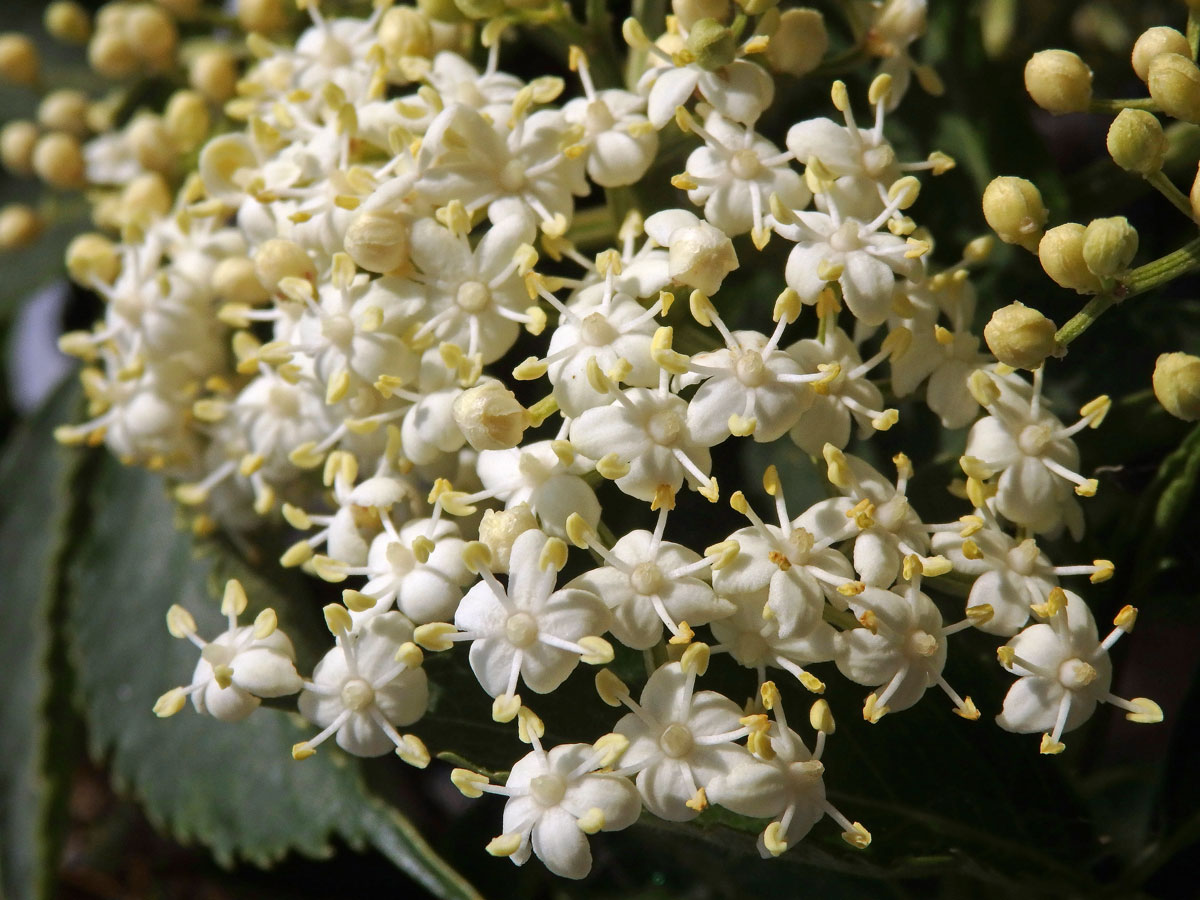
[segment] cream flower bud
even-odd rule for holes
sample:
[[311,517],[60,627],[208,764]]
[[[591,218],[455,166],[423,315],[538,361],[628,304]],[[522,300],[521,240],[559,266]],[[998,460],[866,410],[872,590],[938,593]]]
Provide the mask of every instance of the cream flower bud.
[[122,191],[120,199],[120,219],[125,222],[144,221],[151,219],[164,217],[170,210],[173,202],[173,196],[169,186],[163,176],[157,172],[147,172],[133,179]]
[[268,291],[273,292],[277,289],[281,280],[288,277],[305,278],[311,280],[316,278],[316,268],[306,251],[296,243],[283,239],[272,239],[263,243],[255,254],[254,263],[259,280]]
[[35,44],[25,35],[17,33],[0,34],[0,81],[14,85],[31,86],[38,80],[40,63]]
[[1125,217],[1118,216],[1093,220],[1086,229],[1082,251],[1085,263],[1091,272],[1102,277],[1110,277],[1127,269],[1138,249],[1138,233]]
[[127,139],[137,160],[144,168],[163,173],[171,171],[178,157],[178,153],[162,118],[149,112],[138,116],[128,125],[126,132]]
[[41,137],[33,148],[32,165],[38,177],[53,187],[61,189],[78,189],[85,184],[85,165],[79,141],[71,135],[61,132],[52,132]]
[[529,413],[520,403],[512,392],[499,382],[489,381],[464,391],[453,402],[453,417],[461,432],[475,450],[499,450],[517,446],[530,422]]
[[0,250],[13,250],[28,246],[36,241],[42,231],[44,223],[36,211],[26,204],[11,204],[0,208]]
[[992,180],[985,190],[982,201],[983,213],[988,224],[1004,242],[1022,246],[1035,253],[1048,215],[1039,191],[1035,185],[1026,179],[1010,176],[1001,176]]
[[1200,358],[1181,352],[1161,354],[1157,359],[1152,379],[1154,393],[1159,402],[1171,415],[1186,421],[1200,420]]
[[102,28],[94,34],[88,46],[88,62],[92,69],[104,78],[116,80],[129,76],[137,69],[139,60],[122,31],[114,28]]
[[689,212],[675,209],[662,211],[649,217],[644,224],[646,233],[661,245],[668,248],[668,272],[672,279],[699,290],[710,296],[716,293],[725,277],[738,267],[736,252],[728,235]]
[[1200,122],[1200,70],[1191,59],[1177,53],[1163,53],[1154,57],[1150,64],[1147,81],[1151,96],[1168,116],[1195,124]]
[[376,210],[363,210],[357,214],[346,231],[344,246],[347,253],[356,264],[367,271],[379,273],[391,272],[401,268],[408,262],[410,245],[408,219],[400,214]]
[[48,93],[39,105],[37,113],[38,125],[49,131],[63,131],[82,138],[88,133],[86,115],[90,101],[83,92],[70,89],[63,89]]
[[86,9],[72,0],[57,0],[46,7],[43,19],[43,24],[47,31],[54,39],[64,43],[81,46],[87,43],[92,31],[91,18]]
[[225,47],[214,47],[203,51],[195,56],[190,63],[188,73],[189,84],[209,101],[215,103],[223,103],[234,95],[238,78],[237,58]]
[[270,34],[281,30],[286,26],[288,19],[284,0],[236,0],[236,16],[240,25],[247,31]]
[[1089,270],[1083,256],[1083,246],[1086,228],[1078,223],[1066,223],[1047,231],[1038,245],[1038,254],[1044,270],[1057,283],[1063,287],[1073,289],[1080,293],[1096,293],[1102,288],[1099,278]]
[[73,239],[65,251],[65,259],[69,275],[74,282],[86,288],[92,288],[95,283],[110,284],[114,282],[120,270],[120,259],[112,241],[99,233],[84,233]]
[[1024,71],[1025,86],[1031,97],[1038,106],[1056,115],[1061,114],[1086,111],[1092,98],[1092,72],[1079,56],[1070,51],[1053,49],[1036,52],[1026,64]]
[[1035,369],[1054,351],[1056,324],[1036,309],[1029,308],[1017,301],[995,311],[984,330],[984,336],[989,348],[999,361],[1014,368]]
[[142,3],[130,10],[125,18],[123,25],[124,37],[136,55],[151,68],[159,71],[167,69],[173,64],[178,41],[178,32],[171,16],[159,6],[149,3]]
[[707,18],[717,20],[723,20],[728,16],[730,9],[730,0],[671,0],[672,11],[682,26],[689,30],[699,21]]
[[782,12],[777,30],[772,35],[765,55],[771,68],[777,71],[796,76],[804,75],[818,67],[828,49],[829,41],[823,16],[818,10],[807,8],[793,8]]
[[491,550],[493,570],[499,572],[504,572],[508,570],[513,543],[521,533],[537,527],[537,521],[527,503],[520,503],[510,509],[500,510],[489,509],[485,511],[479,526],[479,539]]
[[6,124],[0,132],[0,161],[8,171],[20,175],[33,175],[33,151],[39,137],[38,127],[32,122],[27,120],[16,120]]
[[413,56],[430,57],[434,51],[432,30],[429,20],[417,10],[411,7],[393,7],[384,14],[379,23],[379,42],[390,57]]
[[1116,117],[1110,126],[1107,138],[1107,148],[1112,158],[1121,168],[1145,176],[1161,170],[1169,143],[1157,116],[1142,110],[1124,109]]
[[698,65],[711,72],[729,65],[736,57],[737,43],[731,30],[712,18],[698,20],[687,35],[686,47],[694,56]]
[[245,257],[230,257],[223,260],[214,268],[212,276],[212,286],[215,293],[221,298],[229,302],[252,305],[265,301],[269,295],[257,275],[254,262]]
[[1155,57],[1163,53],[1174,53],[1186,56],[1190,56],[1190,49],[1186,37],[1176,29],[1165,26],[1157,26],[1148,29],[1141,34],[1134,44],[1131,56],[1132,66],[1139,79],[1144,82],[1148,79],[1150,64]]
[[180,90],[173,94],[169,100],[163,114],[163,125],[174,147],[184,153],[194,150],[202,144],[208,135],[210,124],[210,117],[206,100],[200,92],[189,90]]

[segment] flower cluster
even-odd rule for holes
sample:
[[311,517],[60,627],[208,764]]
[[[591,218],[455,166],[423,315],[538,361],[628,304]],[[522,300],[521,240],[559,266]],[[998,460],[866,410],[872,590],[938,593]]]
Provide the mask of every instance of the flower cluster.
[[[1041,752],[1055,753],[1101,701],[1118,705],[1136,722],[1162,718],[1153,701],[1111,695],[1111,645],[1136,619],[1129,606],[1103,641],[1085,601],[1059,580],[1109,578],[1110,562],[1054,566],[1036,541],[1084,529],[1082,504],[1099,486],[1082,468],[1073,436],[1101,424],[1110,400],[1097,397],[1066,425],[1043,396],[1042,354],[1029,377],[981,349],[969,268],[986,260],[991,239],[977,239],[948,267],[932,263],[933,238],[911,215],[923,182],[954,167],[945,153],[908,161],[889,143],[887,124],[912,79],[936,93],[937,76],[909,55],[925,24],[925,0],[868,4],[864,46],[883,61],[862,102],[834,81],[831,115],[802,118],[780,104],[775,81],[817,67],[828,41],[820,14],[761,3],[677,3],[665,22],[626,21],[629,83],[604,85],[585,51],[572,47],[568,73],[523,79],[500,70],[506,28],[557,11],[501,2],[479,29],[483,56],[472,56],[474,26],[436,21],[422,8],[380,5],[367,17],[325,18],[315,1],[302,4],[311,20],[295,40],[251,34],[252,64],[203,124],[196,167],[161,206],[136,206],[125,187],[102,198],[122,238],[81,237],[68,253],[73,277],[105,299],[103,320],[61,342],[82,360],[91,418],[59,432],[64,441],[103,443],[125,462],[163,471],[201,527],[245,531],[267,524],[296,532],[281,562],[347,588],[324,612],[335,645],[305,679],[271,613],[239,628],[240,587],[227,591],[228,631],[206,644],[182,609],[169,613],[170,630],[202,648],[191,685],[166,693],[155,710],[170,715],[190,696],[198,712],[239,720],[268,698],[292,694],[318,733],[293,750],[301,760],[331,736],[349,753],[429,762],[423,741],[404,732],[430,705],[423,656],[469,643],[465,656],[499,723],[513,722],[531,750],[500,784],[464,768],[451,776],[463,794],[506,796],[501,833],[486,849],[522,865],[534,853],[556,874],[582,878],[592,865],[587,835],[629,826],[641,812],[684,822],[714,803],[764,821],[759,850],[777,857],[828,814],[851,846],[866,847],[871,833],[826,801],[821,753],[834,725],[828,702],[813,698],[813,749],[789,724],[777,678],[819,695],[835,672],[863,688],[862,718],[872,723],[919,703],[931,687],[966,721],[981,713],[943,674],[952,636],[971,628],[1006,640],[997,656],[1015,679],[997,721],[1004,729],[1042,734]],[[931,522],[907,497],[917,463],[900,453],[885,474],[860,454],[864,442],[899,423],[896,397],[926,404],[947,430],[967,429],[957,519]],[[780,441],[821,462],[829,497],[798,511],[775,465],[763,472],[761,493],[714,463],[714,447]],[[545,747],[537,707],[582,665],[595,668],[600,701],[627,711],[591,742]],[[86,145],[86,178],[96,186],[165,178],[144,153],[148,118],[136,118]],[[675,207],[626,211],[597,245],[578,236],[601,195],[634,197],[662,160],[677,164]],[[787,248],[773,297],[721,288],[771,260],[770,244]],[[742,692],[732,697],[702,686],[712,656],[741,667]],[[723,539],[692,547],[684,518],[701,509]],[[954,579],[968,596],[961,617],[936,600],[938,579]],[[646,683],[631,690],[608,665],[645,656]],[[776,141],[758,129],[768,108],[790,118]]]

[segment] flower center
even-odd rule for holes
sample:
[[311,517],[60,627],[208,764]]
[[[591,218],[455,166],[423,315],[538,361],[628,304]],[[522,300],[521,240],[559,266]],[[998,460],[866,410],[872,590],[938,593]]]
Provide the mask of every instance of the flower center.
[[526,183],[525,165],[517,159],[509,161],[500,172],[498,180],[501,188],[508,193],[517,193]]
[[858,222],[852,219],[847,219],[829,238],[829,245],[833,250],[841,252],[849,252],[859,249],[862,245],[860,238],[860,227]]
[[566,785],[565,779],[559,775],[550,773],[533,777],[530,782],[530,793],[536,802],[543,807],[553,807],[558,805],[565,795]]
[[1088,663],[1078,658],[1073,658],[1063,662],[1060,666],[1058,675],[1060,682],[1066,689],[1074,691],[1082,689],[1092,682],[1098,676],[1095,668]]
[[538,632],[538,625],[533,616],[526,612],[521,611],[510,615],[505,622],[505,634],[508,640],[515,648],[522,649],[528,647],[537,640]]
[[678,440],[683,429],[684,425],[682,418],[672,410],[663,410],[652,415],[647,423],[646,430],[652,441],[661,446],[673,446]]
[[593,312],[586,316],[581,323],[580,334],[583,341],[590,346],[603,346],[611,343],[615,339],[617,332],[604,316],[598,312]]
[[335,69],[350,65],[353,61],[352,50],[341,41],[329,36],[324,42],[319,55],[320,62],[327,69]]
[[681,758],[687,756],[692,750],[694,746],[694,741],[691,731],[685,725],[674,723],[665,728],[659,738],[659,746],[666,755],[673,758]]
[[293,418],[299,415],[300,409],[299,402],[294,390],[283,385],[277,384],[271,387],[268,394],[268,403],[274,413],[282,418]]
[[908,647],[911,655],[925,657],[931,656],[937,651],[938,645],[937,639],[926,631],[918,629],[910,634],[908,638]]
[[1050,440],[1050,431],[1045,425],[1029,425],[1022,430],[1018,438],[1018,446],[1023,453],[1029,456],[1040,456],[1044,450],[1046,445]]
[[487,285],[478,281],[467,281],[460,285],[456,294],[456,304],[467,313],[478,313],[485,309],[491,302],[491,292]]
[[732,156],[729,164],[731,173],[739,180],[751,180],[757,178],[762,170],[761,163],[756,153],[749,148],[736,151]]
[[735,354],[734,373],[738,380],[747,387],[759,387],[766,379],[766,369],[762,356],[758,351],[747,350]]
[[368,682],[361,678],[351,678],[345,682],[341,690],[341,699],[345,708],[356,711],[360,711],[374,702],[374,690]]
[[662,573],[655,563],[647,561],[640,564],[635,567],[630,577],[630,583],[636,592],[643,595],[653,595],[660,591],[663,579]]
[[354,325],[349,316],[343,315],[327,316],[322,320],[321,327],[323,335],[335,344],[344,346],[350,343],[355,333]]

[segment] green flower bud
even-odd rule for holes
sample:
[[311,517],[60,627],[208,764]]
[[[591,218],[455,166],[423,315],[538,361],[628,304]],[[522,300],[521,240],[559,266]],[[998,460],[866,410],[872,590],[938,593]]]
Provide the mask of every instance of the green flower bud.
[[985,190],[982,201],[983,211],[987,223],[1004,242],[1021,245],[1032,252],[1036,252],[1048,214],[1037,187],[1027,180],[1018,177],[1002,176],[992,180]]
[[1200,70],[1191,59],[1176,53],[1162,53],[1153,58],[1149,67],[1147,82],[1151,96],[1164,112],[1174,118],[1200,125]]
[[1148,78],[1150,64],[1155,57],[1162,53],[1174,53],[1186,56],[1190,55],[1190,49],[1186,37],[1176,29],[1165,26],[1157,26],[1148,29],[1139,36],[1133,47],[1131,57],[1132,66],[1139,79],[1145,82]]
[[1037,369],[1055,349],[1054,335],[1057,329],[1055,323],[1038,311],[1017,301],[995,312],[984,329],[985,341],[995,357],[1001,362],[1014,368]]
[[1157,359],[1152,379],[1153,389],[1156,397],[1169,414],[1185,421],[1195,421],[1200,419],[1200,358],[1181,352],[1161,354]]
[[1101,277],[1110,277],[1127,269],[1138,249],[1138,233],[1125,217],[1094,219],[1087,227],[1084,238],[1082,252],[1085,263],[1092,273]]
[[1083,258],[1083,244],[1087,228],[1078,223],[1067,223],[1046,231],[1039,244],[1038,254],[1044,270],[1058,285],[1083,293],[1098,293],[1102,288],[1099,277],[1091,272]]
[[714,71],[732,63],[736,56],[737,45],[731,30],[713,18],[698,20],[688,35],[686,47],[695,57],[697,64],[710,71]]
[[1114,161],[1123,169],[1146,176],[1161,170],[1169,143],[1160,123],[1155,115],[1142,110],[1124,109],[1114,119],[1107,135],[1107,148]]
[[1069,51],[1053,49],[1036,52],[1026,64],[1024,71],[1025,86],[1031,97],[1038,106],[1056,115],[1087,111],[1092,97],[1092,72],[1079,56]]

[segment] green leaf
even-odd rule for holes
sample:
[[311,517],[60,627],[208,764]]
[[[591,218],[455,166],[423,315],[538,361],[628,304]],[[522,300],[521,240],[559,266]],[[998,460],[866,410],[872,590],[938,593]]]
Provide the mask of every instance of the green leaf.
[[75,745],[67,673],[63,670],[60,638],[56,632],[62,585],[58,563],[64,548],[71,508],[70,484],[80,455],[55,444],[52,428],[74,414],[78,395],[74,382],[58,391],[37,418],[14,436],[0,464],[0,492],[3,514],[0,518],[0,570],[6,574],[4,588],[0,593],[0,659],[4,662],[5,694],[0,711],[0,894],[15,900],[50,897],[65,814],[65,788]]
[[170,639],[162,619],[170,603],[182,603],[196,618],[201,634],[212,636],[225,628],[210,588],[213,576],[242,578],[252,600],[287,614],[288,600],[223,546],[209,542],[199,554],[192,536],[174,527],[175,510],[159,477],[122,467],[106,456],[97,472],[91,528],[80,545],[74,568],[75,594],[70,613],[75,632],[78,670],[94,755],[107,758],[116,782],[140,798],[150,819],[182,842],[202,842],[226,865],[239,857],[265,866],[293,851],[316,857],[330,855],[335,838],[357,848],[370,844],[439,898],[479,898],[473,888],[433,852],[403,815],[371,794],[365,786],[362,764],[326,744],[314,758],[299,763],[290,759],[290,746],[315,732],[284,712],[265,708],[236,726],[196,714],[189,708],[164,721],[150,712],[156,697],[171,686],[189,680],[198,655],[190,642]]

